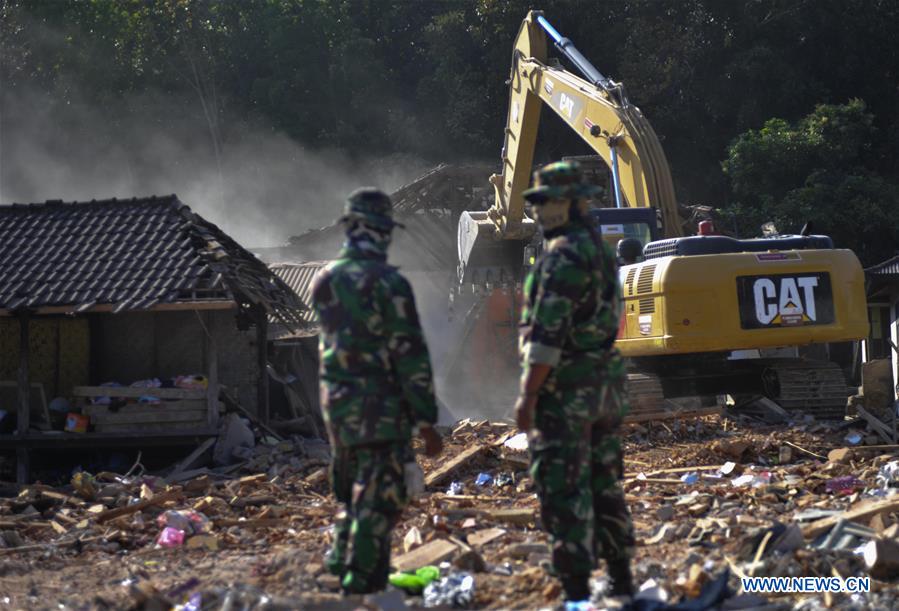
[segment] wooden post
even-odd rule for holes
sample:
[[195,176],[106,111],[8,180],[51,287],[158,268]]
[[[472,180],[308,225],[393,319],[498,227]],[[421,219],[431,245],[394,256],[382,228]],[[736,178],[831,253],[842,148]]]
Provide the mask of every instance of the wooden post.
[[[18,381],[17,435],[26,436],[30,427],[30,388],[28,367],[29,363],[29,316],[26,312],[18,315],[20,330],[20,337]],[[27,484],[30,477],[30,453],[25,442],[20,440],[20,444],[17,448],[17,483],[22,484]]]
[[265,424],[269,423],[270,416],[269,411],[269,382],[267,368],[267,316],[265,310],[261,307],[257,309],[256,321],[256,338],[259,376],[257,390],[257,415],[260,421]]
[[217,347],[215,334],[216,326],[216,312],[206,312],[206,360],[208,381],[207,402],[208,407],[207,422],[210,428],[214,428],[218,426],[219,411],[219,393],[218,360]]

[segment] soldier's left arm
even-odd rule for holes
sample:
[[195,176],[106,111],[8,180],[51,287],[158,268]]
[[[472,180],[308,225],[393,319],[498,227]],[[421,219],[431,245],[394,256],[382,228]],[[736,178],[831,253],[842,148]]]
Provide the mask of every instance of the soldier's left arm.
[[420,427],[424,425],[432,425],[437,422],[438,412],[434,389],[433,376],[428,349],[421,327],[411,287],[406,279],[397,274],[389,280],[390,293],[385,315],[385,323],[388,334],[388,349],[395,374],[401,386],[404,397],[409,405],[413,422]]

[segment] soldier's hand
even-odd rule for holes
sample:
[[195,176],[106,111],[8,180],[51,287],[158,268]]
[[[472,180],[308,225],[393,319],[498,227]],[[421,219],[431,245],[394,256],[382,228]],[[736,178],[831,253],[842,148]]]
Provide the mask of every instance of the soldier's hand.
[[538,397],[534,395],[521,394],[518,399],[515,406],[515,414],[516,422],[520,430],[525,431],[529,431],[533,426],[534,414]]
[[419,433],[425,443],[425,455],[431,457],[436,456],[442,452],[443,448],[443,443],[440,435],[432,426],[428,426],[419,428]]

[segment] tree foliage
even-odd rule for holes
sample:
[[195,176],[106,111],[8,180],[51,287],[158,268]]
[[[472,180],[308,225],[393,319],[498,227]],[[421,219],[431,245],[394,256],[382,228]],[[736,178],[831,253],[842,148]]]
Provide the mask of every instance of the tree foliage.
[[[126,123],[130,113],[149,112],[150,99],[165,95],[209,127],[211,146],[226,146],[250,121],[314,147],[335,147],[369,156],[403,152],[433,160],[498,159],[507,104],[506,85],[514,36],[532,0],[177,0],[0,0],[0,78],[6,93],[24,89],[44,91],[53,104],[91,104],[110,109],[110,122]],[[814,174],[821,185],[850,164],[893,182],[899,143],[899,54],[894,53],[899,4],[886,0],[750,0],[740,3],[711,0],[545,0],[541,7],[551,22],[607,75],[626,84],[631,100],[642,108],[663,141],[681,202],[727,206],[732,198],[741,211],[782,204]],[[537,160],[585,152],[583,143],[549,113],[545,113]],[[810,116],[850,123],[862,132],[818,130],[837,150],[813,143],[803,130],[815,129],[803,117],[820,104],[830,105]],[[751,169],[765,164],[734,159],[727,145],[748,129],[755,135],[737,143],[736,153],[783,160],[768,166],[773,175]],[[750,190],[771,194],[769,200],[747,198]],[[730,181],[719,164],[727,153]],[[865,162],[852,161],[850,152],[859,153]],[[783,117],[782,123],[765,123],[772,117]],[[784,209],[782,219],[797,212]],[[866,101],[862,110],[853,99]]]
[[889,165],[882,162],[882,144],[872,115],[861,100],[855,99],[844,105],[818,105],[812,113],[795,122],[778,119],[767,120],[761,129],[748,131],[736,138],[729,148],[723,169],[731,181],[734,197],[727,209],[749,233],[770,219],[782,231],[797,232],[805,222],[811,221],[816,232],[831,235],[839,246],[854,248],[869,265],[890,256],[899,240],[899,186],[885,171]]

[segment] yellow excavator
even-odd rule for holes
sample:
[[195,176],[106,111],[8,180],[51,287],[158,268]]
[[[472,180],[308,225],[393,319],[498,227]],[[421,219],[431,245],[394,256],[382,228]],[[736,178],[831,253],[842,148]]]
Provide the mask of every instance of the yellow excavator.
[[[828,236],[800,234],[741,240],[701,230],[705,235],[683,236],[669,166],[655,132],[638,108],[630,103],[623,86],[603,76],[568,40],[559,34],[539,11],[531,11],[523,21],[515,42],[510,79],[510,97],[500,173],[490,177],[496,200],[488,210],[463,212],[458,223],[459,286],[472,285],[489,288],[517,283],[541,244],[534,221],[526,216],[522,194],[530,180],[542,105],[546,104],[608,165],[612,207],[591,210],[604,239],[614,245],[639,242],[636,254],[619,268],[624,304],[617,346],[631,362],[630,393],[649,400],[700,395],[766,395],[787,409],[804,409],[823,417],[843,417],[847,394],[842,369],[827,358],[829,343],[863,339],[868,329],[862,266],[852,251],[834,248]],[[548,59],[548,39],[583,76],[577,76]]]

